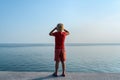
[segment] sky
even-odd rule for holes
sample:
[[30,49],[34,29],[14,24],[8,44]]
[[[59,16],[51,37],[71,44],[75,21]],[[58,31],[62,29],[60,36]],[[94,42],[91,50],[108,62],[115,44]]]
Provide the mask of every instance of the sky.
[[54,37],[52,37],[48,35],[51,30],[59,23],[63,23],[66,30],[67,29],[70,33],[70,34],[66,39],[66,43],[120,43],[120,0],[0,0],[0,43],[54,43]]

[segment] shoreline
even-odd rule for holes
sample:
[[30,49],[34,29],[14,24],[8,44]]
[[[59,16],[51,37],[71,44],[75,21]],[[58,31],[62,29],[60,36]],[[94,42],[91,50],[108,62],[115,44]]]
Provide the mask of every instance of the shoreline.
[[53,77],[52,74],[54,72],[22,72],[8,71],[0,71],[0,80],[120,80],[120,73],[90,73],[76,72],[66,72],[66,77],[62,77],[60,76],[61,74],[59,71],[58,76],[59,77]]

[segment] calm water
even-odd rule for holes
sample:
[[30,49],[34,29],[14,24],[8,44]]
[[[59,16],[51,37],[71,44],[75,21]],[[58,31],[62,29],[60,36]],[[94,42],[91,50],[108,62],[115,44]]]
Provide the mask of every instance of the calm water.
[[[95,45],[87,44],[78,45],[74,44],[76,45],[70,45],[66,46],[67,58],[66,64],[67,70],[67,71],[82,72],[112,72],[119,73],[120,71],[120,45],[108,45],[100,44]],[[54,46],[49,44],[12,44],[0,44],[0,71],[54,71],[54,58],[53,60],[54,54]],[[61,64],[60,66],[60,71],[61,69]]]

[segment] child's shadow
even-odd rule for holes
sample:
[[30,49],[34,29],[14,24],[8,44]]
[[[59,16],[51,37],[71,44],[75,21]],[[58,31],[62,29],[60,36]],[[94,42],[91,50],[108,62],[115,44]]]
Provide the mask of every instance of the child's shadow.
[[53,75],[49,75],[47,76],[34,79],[31,80],[40,80],[49,79],[53,78],[53,79],[58,78],[53,76]]

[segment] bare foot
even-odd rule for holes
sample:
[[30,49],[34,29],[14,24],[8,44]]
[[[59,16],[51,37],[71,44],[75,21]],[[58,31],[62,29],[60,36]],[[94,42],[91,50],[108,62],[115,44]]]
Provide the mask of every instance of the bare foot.
[[54,77],[58,77],[57,73],[53,73],[53,75]]
[[65,77],[65,74],[60,75],[64,77]]

